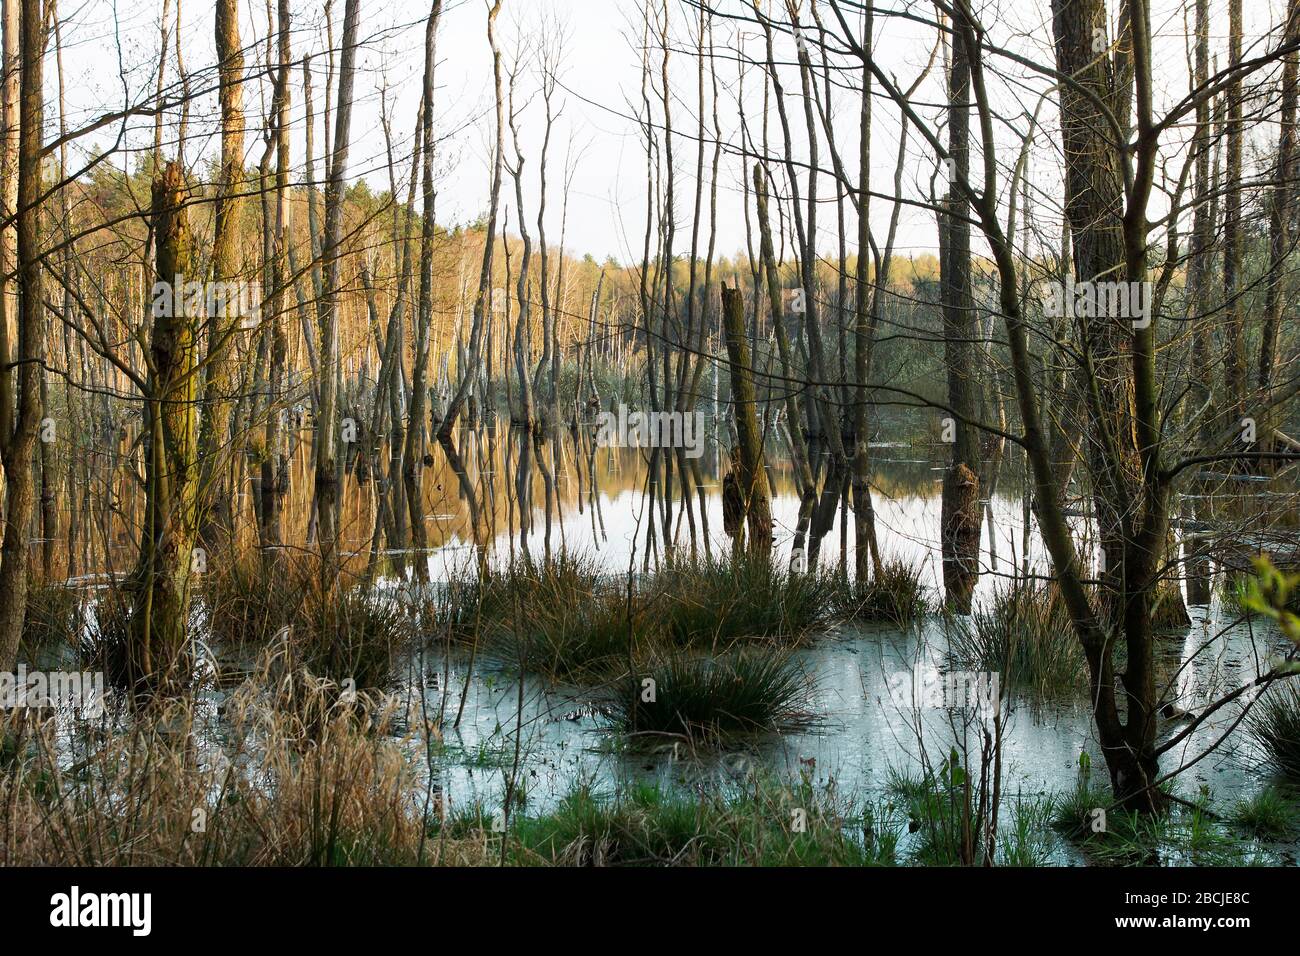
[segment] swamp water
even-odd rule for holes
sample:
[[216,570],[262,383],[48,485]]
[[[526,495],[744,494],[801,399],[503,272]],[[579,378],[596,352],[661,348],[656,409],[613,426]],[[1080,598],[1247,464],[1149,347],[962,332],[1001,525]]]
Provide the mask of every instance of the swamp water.
[[[952,621],[935,614],[910,627],[836,627],[793,652],[810,679],[808,727],[746,738],[719,749],[693,751],[681,743],[629,750],[601,710],[599,692],[519,675],[481,657],[471,669],[463,652],[444,653],[438,645],[403,661],[397,695],[405,715],[397,731],[427,719],[439,725],[439,740],[430,755],[412,738],[413,752],[442,808],[498,812],[513,776],[519,812],[534,815],[553,809],[580,784],[611,794],[641,783],[682,794],[739,786],[756,777],[826,787],[883,804],[892,801],[897,777],[936,771],[965,739],[977,761],[982,726],[968,708],[946,706],[956,665],[948,641]],[[640,451],[600,449],[580,466],[578,456],[552,453],[553,501],[548,510],[538,481],[492,480],[512,467],[498,446],[492,458],[467,453],[470,483],[485,490],[488,560],[500,565],[525,551],[536,558],[565,551],[590,557],[614,579],[643,567],[649,527],[644,461]],[[1076,789],[1082,780],[1104,788],[1106,777],[1085,699],[1046,699],[1004,684],[1003,807],[1022,801],[1042,803]],[[1188,713],[1257,675],[1283,644],[1269,625],[1233,624],[1218,596],[1209,608],[1191,608],[1192,627],[1161,639],[1162,672],[1176,690],[1166,698]],[[926,456],[929,449],[877,448],[874,500],[881,553],[918,567],[933,596],[940,588],[939,521],[941,467]],[[1214,746],[1237,722],[1241,707],[1230,704],[1162,758],[1162,773],[1189,763],[1176,788],[1186,799],[1208,794],[1220,812],[1270,783],[1261,756],[1242,727]],[[425,479],[429,548],[425,555],[388,554],[380,589],[437,588],[472,564],[475,553],[459,477],[431,470]],[[1044,552],[1033,528],[1024,535],[1024,502],[1013,480],[1004,480],[985,516],[976,604],[984,606],[1019,573],[1046,571]],[[718,457],[712,447],[703,461],[710,547],[714,554],[728,554],[731,541],[724,535]],[[779,561],[788,561],[798,504],[787,470],[777,468],[773,505]],[[1076,844],[1052,835],[1045,860],[1063,865],[1088,862]],[[841,562],[841,515],[822,543],[820,564],[835,569]],[[219,742],[224,688],[205,688],[202,707]],[[1294,846],[1251,846],[1261,861],[1295,863]],[[692,547],[678,489],[673,518],[678,550]],[[699,500],[692,491],[699,552],[704,550]],[[426,560],[428,583],[415,583],[414,560]],[[1185,726],[1185,717],[1162,724],[1162,740]],[[365,535],[353,533],[354,556],[365,555]],[[922,690],[921,707],[912,706],[912,687]]]

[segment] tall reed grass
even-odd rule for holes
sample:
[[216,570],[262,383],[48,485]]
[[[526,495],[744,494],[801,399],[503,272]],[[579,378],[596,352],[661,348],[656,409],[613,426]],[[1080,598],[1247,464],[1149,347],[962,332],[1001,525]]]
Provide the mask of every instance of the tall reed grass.
[[959,663],[972,669],[1000,673],[1003,684],[1047,697],[1071,695],[1086,692],[1087,682],[1085,661],[1070,616],[1058,589],[1051,584],[1033,585],[1015,584],[997,591],[986,606],[977,606],[968,619],[948,619],[949,648]]
[[[134,714],[128,724],[114,724],[111,717],[78,727],[76,750],[70,750],[55,721],[22,710],[7,714],[5,727],[12,751],[0,780],[0,865],[206,865],[237,866],[362,865],[468,861],[459,855],[464,847],[431,840],[415,741],[392,736],[393,705],[377,697],[365,706],[340,700],[291,673],[280,672],[268,654],[259,670],[223,703],[224,724],[219,735],[210,723],[210,710],[186,696]],[[296,707],[285,706],[286,694],[296,699]]]

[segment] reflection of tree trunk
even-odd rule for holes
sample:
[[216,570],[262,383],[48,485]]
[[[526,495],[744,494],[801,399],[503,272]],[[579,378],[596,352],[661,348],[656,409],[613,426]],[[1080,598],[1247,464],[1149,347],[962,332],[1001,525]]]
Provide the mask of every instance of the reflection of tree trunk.
[[841,457],[833,457],[828,468],[828,473],[810,523],[808,558],[808,566],[812,568],[817,566],[822,542],[834,525],[838,504],[847,491],[847,482],[849,478],[849,470]]
[[543,478],[544,498],[544,534],[543,539],[544,553],[548,558],[551,553],[551,541],[553,521],[553,511],[555,504],[555,480],[551,466],[547,463],[546,451],[548,447],[556,449],[555,430],[548,430],[547,435],[535,434],[537,464]]
[[[484,544],[480,519],[480,509],[478,493],[451,436],[439,435],[439,442],[457,479],[460,492],[466,503],[476,557],[481,573],[485,557]],[[416,563],[427,563],[427,556],[419,556]]]
[[519,545],[522,551],[527,549],[527,538],[531,530],[532,500],[532,452],[533,446],[530,430],[520,430],[516,432],[519,439],[519,456],[515,472],[516,496],[519,514]]
[[751,359],[745,325],[743,293],[739,290],[722,286],[723,331],[726,339],[739,450],[740,481],[749,533],[749,549],[757,555],[769,555],[773,542],[773,530],[768,489],[763,461],[762,439],[756,416],[755,395]]
[[971,288],[969,204],[955,183],[965,180],[969,172],[969,110],[971,73],[968,52],[961,32],[954,34],[948,83],[949,97],[949,158],[951,178],[948,200],[939,216],[943,307],[944,352],[949,405],[956,417],[950,466],[944,477],[941,516],[941,543],[944,584],[948,603],[959,613],[968,614],[978,577],[979,533],[981,525],[978,439],[971,421],[974,417],[973,372],[975,366],[972,344],[978,335]]

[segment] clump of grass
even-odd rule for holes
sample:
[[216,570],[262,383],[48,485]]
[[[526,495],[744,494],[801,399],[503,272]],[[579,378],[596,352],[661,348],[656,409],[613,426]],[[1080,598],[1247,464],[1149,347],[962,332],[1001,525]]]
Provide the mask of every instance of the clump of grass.
[[669,736],[700,742],[767,731],[797,729],[813,720],[806,706],[813,686],[803,668],[784,650],[754,645],[715,656],[704,656],[676,650],[638,664],[616,685],[608,710],[617,729],[631,735]]
[[1241,800],[1234,806],[1230,819],[1234,825],[1260,839],[1282,841],[1294,838],[1300,826],[1300,813],[1293,798],[1276,788],[1267,787],[1249,798]]
[[1288,680],[1270,687],[1253,706],[1247,718],[1248,732],[1264,751],[1273,767],[1285,776],[1294,780],[1300,779],[1300,688],[1292,681]]
[[1041,695],[1061,695],[1078,691],[1085,687],[1085,662],[1068,612],[1058,589],[1050,585],[1040,586],[1013,585],[997,592],[987,607],[977,607],[967,620],[949,622],[949,648],[960,663],[973,669],[998,672],[1009,686],[1027,689]]
[[1035,867],[1049,865],[1053,848],[1051,834],[1051,824],[1054,805],[1050,799],[1018,795],[1008,808],[1011,819],[1009,826],[1004,827],[999,839],[999,851],[1000,861],[1003,865],[1021,867]]
[[561,553],[547,560],[523,559],[481,577],[462,576],[448,584],[437,601],[436,628],[461,644],[472,643],[492,659],[566,680],[603,684],[626,674],[629,660],[638,655],[665,652],[671,648],[714,652],[743,639],[792,644],[832,624],[836,582],[829,572],[792,573],[763,558],[740,555],[733,558],[677,557],[651,575],[629,582],[600,576],[593,558]]
[[[740,792],[670,793],[646,784],[612,794],[603,794],[588,782],[580,781],[551,813],[512,819],[504,855],[508,863],[529,865],[640,866],[690,866],[893,865],[898,837],[897,822],[876,813],[871,806],[842,798],[831,783],[819,788],[805,781],[790,786],[762,780]],[[477,806],[442,825],[461,841],[476,832],[486,837],[493,816]]]
[[1162,814],[1153,815],[1113,810],[1108,813],[1106,831],[1088,836],[1082,843],[1090,861],[1107,865],[1167,866],[1173,864],[1226,866],[1243,865],[1249,861],[1248,849],[1203,806],[1184,807],[1175,805]]
[[[140,714],[118,732],[86,738],[74,771],[65,766],[55,724],[26,722],[18,732],[27,734],[0,780],[0,804],[6,807],[0,850],[0,865],[171,865],[194,866],[409,865],[417,863],[485,863],[485,857],[473,841],[430,841],[423,801],[411,797],[422,792],[417,754],[423,743],[389,736],[394,711],[376,706],[365,723],[317,689],[308,716],[279,708],[281,679],[268,661],[226,699],[222,734],[213,734],[192,698],[180,697]],[[301,743],[310,728],[312,745],[305,753]]]
[[294,659],[313,676],[326,679],[357,692],[382,691],[393,685],[395,659],[410,643],[410,629],[403,608],[385,595],[365,586],[345,587],[341,585],[329,590],[318,588],[311,590],[295,613],[289,634]]
[[833,599],[838,585],[834,573],[819,568],[795,573],[764,556],[743,553],[726,557],[705,557],[675,558],[656,574],[647,589],[655,606],[652,613],[661,620],[670,640],[680,647],[714,647],[726,645],[737,639],[758,637],[791,642],[830,625],[833,619]]
[[985,850],[980,823],[975,818],[975,809],[967,799],[968,780],[960,761],[955,753],[939,767],[911,775],[891,768],[888,785],[889,790],[909,817],[908,829],[915,835],[909,857],[919,865],[950,866],[982,860]]
[[[1211,809],[1209,792],[1205,789],[1190,801],[1167,801],[1164,810],[1154,815],[1119,809],[1108,789],[1095,788],[1082,779],[1077,789],[1056,799],[1052,825],[1079,845],[1091,863],[1107,865],[1167,866],[1177,864],[1206,865],[1243,865],[1252,861],[1252,856],[1240,840]],[[1173,795],[1173,784],[1168,782],[1160,787],[1166,794]]]
[[1002,794],[995,782],[997,772],[990,752],[961,751],[955,744],[936,766],[924,754],[920,767],[890,769],[886,785],[895,803],[905,815],[912,836],[906,851],[913,864],[932,866],[974,866],[985,865],[1042,866],[1050,864],[1057,842],[1052,833],[1052,822],[1058,807],[1052,800],[1037,796]]
[[313,676],[360,692],[384,690],[392,684],[394,659],[412,642],[413,619],[393,596],[369,586],[341,580],[326,586],[312,560],[295,561],[282,557],[270,565],[255,551],[220,562],[215,562],[202,583],[209,631],[219,646],[258,657],[269,648],[289,652],[295,665],[306,669]]
[[1053,827],[1072,839],[1081,840],[1093,834],[1103,818],[1097,811],[1104,811],[1114,803],[1109,790],[1091,784],[1085,779],[1081,779],[1076,788],[1054,798],[1051,821]]
[[480,576],[470,571],[453,577],[436,598],[432,615],[434,631],[459,644],[481,645],[486,656],[508,665],[571,680],[600,680],[627,659],[629,640],[625,594],[612,582],[601,579],[593,559],[563,553],[541,562],[527,557]]
[[201,583],[210,634],[222,646],[256,655],[270,644],[283,629],[292,623],[308,591],[313,585],[313,575],[305,562],[295,562],[285,559],[270,567],[257,552],[248,552],[212,563]]
[[586,606],[571,609],[562,617],[552,609],[536,609],[524,615],[522,623],[499,627],[494,638],[487,643],[489,654],[516,667],[546,674],[561,680],[598,683],[626,670],[629,648],[637,638],[637,631],[645,628],[635,618],[629,626],[627,608],[622,600],[613,594],[592,594]]
[[131,643],[130,626],[131,610],[128,596],[115,590],[108,590],[100,595],[95,603],[86,628],[82,631],[77,646],[84,666],[104,673],[106,685],[118,689],[129,689],[131,684],[131,670],[129,658]]
[[540,561],[528,555],[512,561],[504,569],[486,572],[481,578],[462,580],[459,585],[459,623],[463,632],[469,634],[484,622],[507,622],[519,619],[521,613],[547,613],[554,621],[561,622],[586,603],[602,584],[597,564],[592,557],[563,550]]
[[[715,840],[720,834],[703,835],[701,826],[712,814],[701,804],[666,797],[657,787],[638,787],[614,800],[603,799],[590,784],[576,786],[550,815],[519,821],[515,831],[521,847],[543,859],[575,865],[641,865],[679,861],[697,839]],[[718,852],[718,847],[701,847],[696,851],[707,858]]]
[[36,653],[57,644],[74,647],[80,643],[84,624],[84,602],[81,592],[61,585],[44,585],[31,588],[27,596],[21,641],[23,654],[29,658]]
[[860,622],[885,623],[902,627],[924,616],[931,609],[928,590],[921,580],[921,568],[898,558],[883,560],[879,573],[866,582],[842,582],[837,592],[835,605],[837,614],[847,619]]

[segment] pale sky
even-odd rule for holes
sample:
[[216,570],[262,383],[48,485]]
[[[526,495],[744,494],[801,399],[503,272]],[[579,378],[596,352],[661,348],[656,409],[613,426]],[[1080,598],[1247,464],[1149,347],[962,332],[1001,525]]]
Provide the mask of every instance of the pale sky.
[[[552,244],[560,240],[566,153],[576,156],[564,244],[571,253],[639,260],[645,220],[646,167],[642,134],[628,114],[639,106],[641,0],[506,0],[498,25],[506,69],[515,58],[519,36],[535,37],[544,18],[561,24],[566,37],[556,107],[563,109],[551,142],[547,231]],[[487,208],[493,103],[484,0],[447,0],[438,45],[436,131],[440,138],[438,220],[445,223],[471,220]],[[148,98],[155,84],[162,0],[86,0],[74,5],[60,4],[69,126]],[[364,0],[349,176],[366,178],[375,191],[388,188],[379,91],[386,82],[400,177],[407,169],[423,59],[425,5]],[[694,195],[696,64],[684,49],[674,54],[678,251],[687,252]],[[988,0],[978,9],[997,41],[1044,62],[1050,62],[1049,0]],[[876,48],[879,61],[905,88],[920,73],[934,43],[934,31],[906,19],[877,17]],[[1158,98],[1167,104],[1187,90],[1182,0],[1159,0],[1154,16]],[[519,120],[527,165],[526,213],[534,239],[542,108],[538,90],[540,58],[534,46],[524,57],[516,105],[531,99]],[[293,0],[295,57],[312,50],[317,155],[324,149],[320,116],[325,96],[325,19],[321,0]],[[193,89],[214,86],[212,7],[182,0],[182,55]],[[730,49],[736,41],[736,26],[719,18],[716,25],[722,141],[733,148],[740,144],[737,65]],[[725,156],[719,176],[718,253],[727,256],[745,247],[738,158]],[[891,193],[899,123],[897,110],[878,96],[873,134],[873,189]],[[1060,194],[1054,111],[1049,100],[1040,117],[1046,125],[1031,161],[1034,185],[1047,196]],[[210,93],[193,103],[185,149],[188,162],[216,150],[216,97]],[[1046,80],[1021,73],[991,92],[1009,116],[1024,118],[1048,88]],[[901,255],[934,251],[934,221],[928,210],[904,207],[898,246]],[[913,131],[904,177],[904,193],[915,200],[928,195],[936,164]],[[268,27],[265,2],[243,3],[242,30],[250,72],[261,61]],[[245,94],[249,125],[248,164],[255,167],[264,147],[257,134],[270,92],[266,82],[249,82]],[[1247,0],[1247,47],[1270,31],[1280,16],[1281,0]],[[856,169],[857,103],[837,103],[836,138],[851,171]],[[829,255],[837,244],[833,183],[823,177],[819,246]],[[294,177],[304,179],[302,70],[294,69]],[[682,0],[669,0],[677,46],[694,44],[695,15]],[[751,68],[744,91],[751,132],[761,127],[761,73]],[[110,148],[119,134],[116,125],[77,143],[69,164],[81,166],[90,147]],[[153,118],[133,118],[124,142],[134,151],[152,144]],[[1226,64],[1226,18],[1222,0],[1212,0],[1212,42]],[[796,73],[785,77],[795,140],[804,139]],[[937,106],[941,97],[938,64],[917,99]],[[878,199],[872,209],[873,229],[883,237],[890,209]],[[344,0],[333,0],[334,43],[341,41]],[[49,59],[50,123],[56,123],[54,58]],[[1060,213],[1043,200],[1039,216],[1047,232]],[[931,14],[927,5],[891,0],[885,6]],[[1275,141],[1275,129],[1254,130],[1261,149]],[[762,41],[751,25],[750,56],[762,56]],[[1182,161],[1177,132],[1166,150],[1171,161]],[[168,138],[174,141],[180,117],[176,110],[167,117]],[[792,57],[792,43],[779,39],[778,59]],[[514,207],[514,187],[507,178],[502,198]],[[175,53],[167,64],[168,83],[177,81]],[[773,110],[770,135],[779,143],[780,129]],[[1012,162],[1009,138],[1001,145],[1004,161]],[[729,0],[727,10],[744,10],[741,0]],[[829,25],[834,15],[822,4]]]

